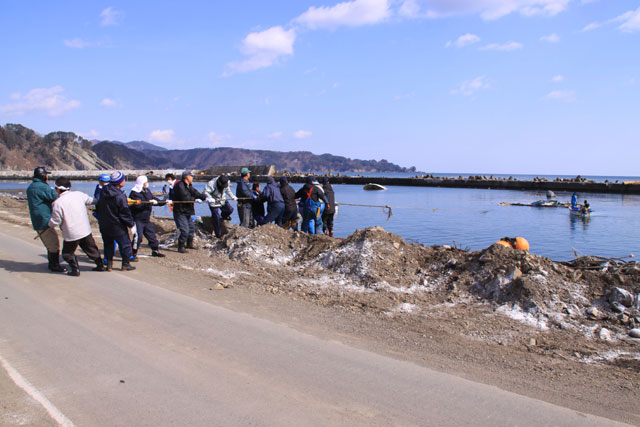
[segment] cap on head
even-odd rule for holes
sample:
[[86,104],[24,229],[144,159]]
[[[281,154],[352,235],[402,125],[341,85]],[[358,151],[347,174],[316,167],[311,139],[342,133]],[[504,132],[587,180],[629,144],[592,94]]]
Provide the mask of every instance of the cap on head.
[[314,181],[314,177],[312,176],[307,176],[305,180],[306,183],[308,184],[312,184]]
[[98,180],[101,182],[110,182],[111,178],[110,179],[110,175],[105,173],[100,175],[99,176]]
[[242,168],[240,172],[241,176],[244,176],[251,172],[248,168],[244,167],[245,168]]
[[274,177],[270,176],[268,176],[267,179],[267,183],[270,184],[275,184],[275,180]]
[[33,177],[36,178],[43,180],[45,180],[47,175],[51,173],[44,168],[46,167],[39,166],[34,169]]
[[183,172],[181,176],[182,178],[183,179],[184,179],[189,176],[194,176],[192,171],[188,170],[187,170]]
[[324,184],[328,184],[329,182],[329,181],[328,177],[323,177],[321,180],[322,183]]
[[118,171],[113,172],[110,177],[110,182],[116,185],[118,185],[124,181],[125,180],[125,176],[123,172],[118,170]]
[[288,182],[287,178],[283,176],[284,177],[280,177],[279,181],[281,185],[284,185],[288,183]]

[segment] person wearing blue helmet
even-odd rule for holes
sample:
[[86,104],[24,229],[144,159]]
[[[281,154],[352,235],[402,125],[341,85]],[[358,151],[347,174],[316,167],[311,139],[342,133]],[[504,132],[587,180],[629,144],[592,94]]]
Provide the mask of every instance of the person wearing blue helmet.
[[110,175],[105,173],[106,174],[101,174],[98,179],[98,183],[95,189],[93,197],[97,204],[97,202],[100,198],[101,193],[104,186],[108,185],[110,181]]

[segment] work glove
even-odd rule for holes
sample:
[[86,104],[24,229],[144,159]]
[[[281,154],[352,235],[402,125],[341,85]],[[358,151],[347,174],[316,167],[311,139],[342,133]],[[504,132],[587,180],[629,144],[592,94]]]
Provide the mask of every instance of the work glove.
[[199,199],[196,199],[196,203],[203,203],[203,200]]
[[236,196],[232,196],[232,200],[235,201],[237,201],[238,198]]
[[132,236],[137,236],[137,226],[134,224],[133,226],[129,228],[129,230]]
[[171,200],[167,200],[166,203],[170,206],[174,205],[173,204],[173,201]]
[[153,199],[150,201],[152,205],[158,205],[158,201],[154,199]]

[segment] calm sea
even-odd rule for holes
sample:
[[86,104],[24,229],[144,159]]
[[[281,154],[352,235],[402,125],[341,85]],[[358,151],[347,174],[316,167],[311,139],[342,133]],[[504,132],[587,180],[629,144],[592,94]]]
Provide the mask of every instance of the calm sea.
[[[571,216],[566,208],[543,208],[500,206],[499,202],[517,202],[526,203],[545,198],[545,192],[500,190],[400,187],[389,186],[387,191],[364,191],[360,185],[334,185],[337,204],[390,205],[393,214],[388,220],[381,208],[338,205],[339,212],[335,219],[335,236],[345,237],[357,230],[377,225],[410,241],[427,245],[450,245],[472,250],[478,250],[489,246],[502,237],[523,236],[529,240],[532,253],[549,257],[555,260],[565,260],[584,255],[619,257],[633,253],[640,256],[640,195],[579,194],[580,200],[588,199],[594,211],[589,218],[584,219]],[[0,192],[26,189],[28,182],[0,182]],[[77,181],[72,188],[92,194],[96,183]],[[210,215],[207,204],[197,204],[195,213],[201,216]],[[171,216],[168,207],[153,208],[156,215]],[[599,177],[610,181],[640,179],[636,177]],[[569,201],[571,194],[557,192],[558,201]],[[160,191],[163,183],[150,183],[151,191]],[[204,188],[204,183],[194,183],[201,192]],[[134,183],[127,183],[125,190],[129,192]],[[237,216],[234,211],[232,223],[238,223]],[[296,189],[302,186],[293,184]]]

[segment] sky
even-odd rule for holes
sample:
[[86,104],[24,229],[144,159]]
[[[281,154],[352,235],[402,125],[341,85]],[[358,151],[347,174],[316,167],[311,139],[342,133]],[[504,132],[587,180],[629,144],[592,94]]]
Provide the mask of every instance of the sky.
[[45,1],[2,0],[0,91],[0,123],[20,123],[43,134],[58,130],[75,132],[88,139],[128,141],[144,140],[166,148],[224,147],[326,153],[360,159],[382,159],[426,172],[564,175],[640,175],[640,0],[326,0],[144,1]]

